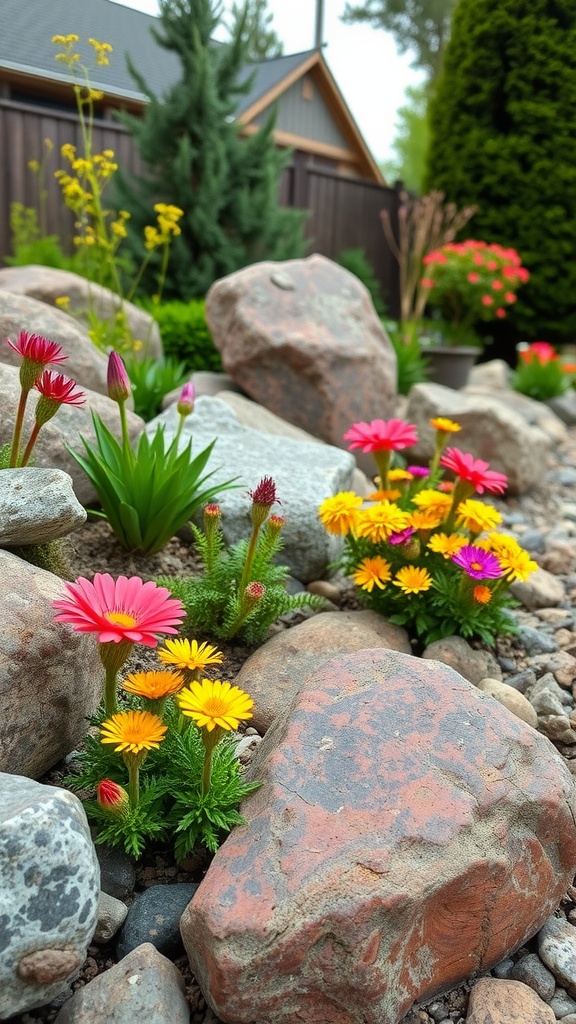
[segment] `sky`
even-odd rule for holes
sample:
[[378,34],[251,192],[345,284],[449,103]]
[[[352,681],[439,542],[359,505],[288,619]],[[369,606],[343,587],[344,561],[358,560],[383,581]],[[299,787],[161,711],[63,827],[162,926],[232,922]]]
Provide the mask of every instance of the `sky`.
[[[395,129],[396,112],[403,103],[406,86],[422,81],[422,74],[410,68],[410,54],[399,56],[391,36],[382,30],[363,24],[345,25],[340,19],[346,5],[345,0],[324,0],[324,55],[341,92],[374,157],[379,161],[390,158]],[[268,0],[268,8],[273,16],[272,26],[283,43],[285,54],[301,52],[314,46],[316,0]],[[123,5],[154,15],[158,13],[158,0],[115,0]]]

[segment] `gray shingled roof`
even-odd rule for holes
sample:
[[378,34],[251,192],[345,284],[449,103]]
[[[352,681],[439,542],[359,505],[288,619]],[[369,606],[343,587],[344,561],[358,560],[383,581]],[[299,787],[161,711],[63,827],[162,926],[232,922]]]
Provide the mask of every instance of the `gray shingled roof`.
[[[124,7],[112,0],[0,0],[0,67],[64,81],[70,80],[66,67],[55,60],[56,46],[50,42],[54,35],[76,34],[80,37],[76,48],[85,64],[93,69],[90,75],[91,85],[108,93],[142,101],[146,98],[139,92],[126,66],[125,53],[130,53],[133,62],[154,94],[160,96],[180,77],[181,71],[178,57],[157,44],[150,30],[158,21],[156,17]],[[251,90],[239,100],[239,114],[308,58],[312,50],[246,66],[240,80],[255,72]],[[108,67],[95,67],[94,51],[87,41],[88,36],[113,45],[112,61]]]

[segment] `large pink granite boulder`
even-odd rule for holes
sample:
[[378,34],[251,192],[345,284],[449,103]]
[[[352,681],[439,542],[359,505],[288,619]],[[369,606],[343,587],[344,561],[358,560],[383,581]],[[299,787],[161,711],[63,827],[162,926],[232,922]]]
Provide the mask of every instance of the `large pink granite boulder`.
[[396,360],[393,348],[374,309],[368,292],[355,276],[323,256],[314,255],[306,259],[278,263],[264,262],[250,266],[214,283],[207,296],[206,315],[217,348],[221,352],[224,368],[249,396],[279,416],[329,443],[343,447],[343,435],[354,422],[392,416],[396,397]]
[[301,1024],[396,1024],[414,1001],[454,986],[474,973],[486,971],[538,930],[571,882],[576,864],[573,781],[564,763],[547,740],[446,666],[386,650],[366,650],[332,660],[305,680],[291,707],[280,717],[261,743],[251,774],[264,783],[241,807],[248,824],[236,829],[219,850],[180,924],[192,969],[217,1016],[229,1024]]

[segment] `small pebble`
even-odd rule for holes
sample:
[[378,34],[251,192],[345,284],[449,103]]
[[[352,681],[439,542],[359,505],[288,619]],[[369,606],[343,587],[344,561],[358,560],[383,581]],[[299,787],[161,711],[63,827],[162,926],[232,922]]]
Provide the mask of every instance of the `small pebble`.
[[522,982],[532,988],[544,1002],[549,1002],[554,994],[556,986],[555,978],[551,971],[544,965],[537,954],[527,954],[516,962],[508,975],[509,979]]
[[191,900],[198,887],[198,883],[178,883],[165,885],[153,885],[138,895],[132,904],[118,937],[116,945],[116,953],[119,960],[144,943],[152,943],[160,953],[169,958],[181,955],[183,948],[179,925],[181,916]]

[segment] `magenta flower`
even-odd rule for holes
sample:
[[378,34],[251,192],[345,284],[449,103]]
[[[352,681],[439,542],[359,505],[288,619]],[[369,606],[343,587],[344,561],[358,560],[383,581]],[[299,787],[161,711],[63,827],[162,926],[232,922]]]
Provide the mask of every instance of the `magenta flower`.
[[413,477],[420,478],[424,478],[428,476],[430,472],[429,468],[420,466],[413,465],[415,466],[408,466],[407,471],[411,473]]
[[57,405],[66,404],[78,406],[84,404],[86,400],[85,392],[78,390],[74,391],[77,386],[75,381],[62,374],[48,370],[44,370],[33,386],[44,399]]
[[53,602],[53,606],[59,613],[54,620],[58,622],[67,622],[78,632],[98,634],[98,640],[101,644],[126,642],[155,647],[158,641],[158,634],[176,634],[185,614],[182,602],[171,597],[169,590],[150,581],[144,583],[139,576],[128,578],[121,576],[114,580],[112,575],[96,573],[92,582],[80,576],[75,582],[66,584],[67,597]]
[[474,459],[471,454],[462,452],[456,448],[447,448],[440,460],[440,465],[451,470],[462,480],[470,484],[477,493],[481,494],[485,491],[502,494],[505,490],[508,482],[506,475],[489,469],[489,463],[479,459]]
[[417,444],[416,426],[400,419],[391,419],[387,421],[377,419],[370,422],[360,422],[353,425],[347,433],[343,435],[343,439],[350,442],[349,450],[360,449],[364,452],[395,451]]
[[63,352],[60,345],[42,336],[25,331],[20,331],[15,344],[6,338],[8,345],[24,359],[42,366],[61,363],[68,358]]
[[177,410],[180,415],[185,417],[191,414],[194,410],[195,396],[195,388],[193,382],[189,381],[183,386],[177,405]]
[[471,578],[479,580],[486,579],[495,579],[501,577],[503,573],[498,559],[492,553],[473,545],[465,545],[455,554],[451,556],[451,560],[466,572]]
[[130,397],[131,391],[130,381],[123,360],[117,352],[113,351],[109,354],[107,370],[107,384],[108,396],[117,403],[124,402]]
[[411,538],[415,531],[414,527],[408,527],[400,531],[390,534],[387,539],[388,544],[397,545],[402,544]]

